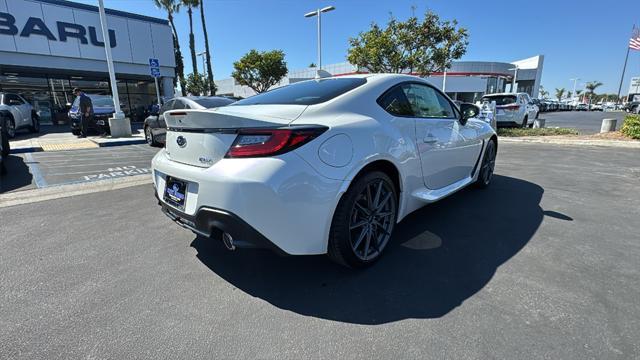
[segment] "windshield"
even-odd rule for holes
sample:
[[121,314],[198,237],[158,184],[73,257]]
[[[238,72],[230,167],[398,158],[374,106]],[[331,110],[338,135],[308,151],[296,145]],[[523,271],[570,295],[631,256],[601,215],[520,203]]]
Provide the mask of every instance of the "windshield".
[[327,79],[322,79],[305,81],[274,89],[234,103],[233,106],[240,105],[273,104],[296,105],[313,105],[328,101],[353,89],[366,83],[366,78],[331,78]]
[[92,103],[94,107],[114,107],[114,105],[113,100],[111,96],[103,95],[88,95],[89,98],[91,98]]
[[495,95],[491,96],[485,96],[481,99],[484,101],[485,100],[491,102],[491,101],[495,101],[497,106],[498,105],[505,105],[512,104],[516,102],[516,96],[514,95]]
[[199,105],[205,108],[212,108],[224,106],[228,105],[236,101],[233,100],[224,98],[201,98],[199,99],[194,99],[193,101],[197,103]]

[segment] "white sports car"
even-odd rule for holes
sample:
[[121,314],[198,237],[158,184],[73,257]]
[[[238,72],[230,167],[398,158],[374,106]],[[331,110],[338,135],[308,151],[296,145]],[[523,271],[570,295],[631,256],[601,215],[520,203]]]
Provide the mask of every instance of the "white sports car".
[[443,198],[471,184],[486,187],[491,182],[497,150],[497,137],[490,124],[474,118],[478,108],[464,103],[460,109],[443,93],[421,78],[396,74],[346,76],[305,81],[272,90],[221,108],[206,110],[181,110],[164,113],[167,124],[166,147],[155,156],[152,163],[155,192],[164,213],[182,226],[201,236],[221,238],[229,249],[244,247],[264,247],[292,255],[327,254],[335,261],[350,267],[367,266],[380,257],[392,234],[395,224],[420,207]]

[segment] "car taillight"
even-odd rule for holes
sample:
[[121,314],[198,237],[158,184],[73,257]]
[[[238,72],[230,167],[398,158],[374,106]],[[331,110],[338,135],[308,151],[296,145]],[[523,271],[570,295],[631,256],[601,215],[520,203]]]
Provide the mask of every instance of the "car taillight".
[[309,142],[327,130],[326,127],[305,127],[294,128],[260,129],[242,129],[238,131],[238,135],[233,144],[224,157],[228,158],[264,157],[276,155],[285,153],[295,149]]
[[505,106],[500,107],[505,110],[512,111],[519,111],[520,107],[520,105],[509,105]]

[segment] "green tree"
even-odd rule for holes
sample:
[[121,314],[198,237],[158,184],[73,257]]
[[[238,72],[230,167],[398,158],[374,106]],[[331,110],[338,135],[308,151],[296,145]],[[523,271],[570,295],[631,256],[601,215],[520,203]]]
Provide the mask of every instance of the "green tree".
[[451,66],[452,60],[458,59],[465,54],[468,43],[468,36],[467,29],[458,26],[457,21],[441,21],[438,15],[428,10],[421,21],[413,15],[404,22],[391,17],[384,29],[375,23],[371,23],[371,28],[367,31],[359,33],[357,37],[349,39],[350,47],[347,58],[350,63],[375,73],[385,72],[396,73],[407,71],[424,75],[437,71],[443,71]]
[[567,91],[566,99],[567,97],[567,99],[571,99],[573,94],[572,91]]
[[589,102],[591,103],[592,96],[595,95],[595,90],[599,87],[603,85],[604,84],[598,81],[594,81],[592,82],[588,82],[585,86],[586,89],[589,96]]
[[199,0],[200,8],[201,20],[205,45],[205,49],[206,53],[205,55],[207,67],[207,76],[209,87],[209,93],[214,96],[217,90],[214,82],[212,69],[211,58],[211,54],[209,46],[208,34],[205,20],[204,9],[204,0]]
[[561,101],[564,94],[565,90],[564,88],[556,88],[555,91],[555,95],[559,102],[560,101]]
[[284,52],[280,50],[274,50],[266,52],[262,52],[252,49],[239,60],[233,63],[234,69],[232,76],[239,84],[248,86],[258,93],[266,91],[272,86],[278,83],[288,72],[286,64],[284,60]]
[[209,92],[209,85],[208,80],[203,74],[195,73],[188,74],[186,82],[187,82],[186,87],[187,92],[191,94],[196,96],[205,95]]
[[539,91],[540,95],[543,99],[547,98],[548,95],[548,91],[545,90],[543,86],[540,86],[540,90]]
[[[172,30],[175,60],[176,66],[175,70],[180,83],[182,96],[186,96],[186,81],[184,75],[184,70],[183,57],[181,53],[180,46],[178,39],[178,36],[173,17],[175,13],[179,12],[180,4],[175,0],[154,0],[154,4],[159,8],[165,10],[167,13],[168,20],[171,26]],[[176,85],[176,81],[174,78],[174,86]]]
[[198,74],[197,63],[196,53],[195,46],[195,40],[193,30],[193,7],[197,7],[199,3],[199,0],[181,0],[182,5],[187,7],[187,11],[189,20],[189,45],[191,56],[193,72],[194,74]]
[[310,68],[314,68],[318,66],[313,62],[311,63],[310,63],[308,67]]

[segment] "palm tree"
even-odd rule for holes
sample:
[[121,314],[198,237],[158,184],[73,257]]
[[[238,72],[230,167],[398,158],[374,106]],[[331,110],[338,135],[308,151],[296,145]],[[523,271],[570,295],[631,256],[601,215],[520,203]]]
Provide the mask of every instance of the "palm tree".
[[567,99],[571,99],[573,94],[572,91],[567,91],[566,99],[567,97]]
[[213,75],[211,61],[211,53],[209,47],[209,43],[207,30],[205,21],[204,8],[204,3],[203,5],[204,0],[199,0],[201,19],[202,26],[205,44],[205,48],[206,54],[205,52],[207,67],[207,74],[210,93],[211,95],[215,95],[216,89],[215,84],[213,79]]
[[548,91],[545,90],[543,86],[540,86],[540,90],[539,91],[540,95],[543,99],[547,97],[548,95]]
[[555,96],[557,97],[558,101],[561,101],[564,94],[565,90],[564,88],[557,88],[555,89],[556,93]]
[[[175,0],[153,0],[157,8],[164,9],[167,13],[167,17],[172,29],[173,40],[175,52],[176,73],[180,83],[181,92],[184,97],[186,94],[186,81],[184,75],[184,68],[183,59],[180,48],[177,31],[175,26],[173,14],[178,12],[180,8],[180,4]],[[174,87],[176,83],[174,79]]]
[[598,81],[592,81],[594,82],[589,82],[585,85],[586,91],[587,89],[587,94],[589,94],[589,103],[591,103],[591,98],[595,93],[595,89],[596,89],[602,85],[603,85],[603,83]]
[[189,34],[189,46],[191,54],[193,73],[197,75],[198,72],[197,67],[197,61],[195,47],[195,40],[193,30],[193,17],[192,19],[193,11],[193,7],[197,7],[199,4],[199,0],[181,0],[182,5],[186,6],[188,14],[190,31]]

